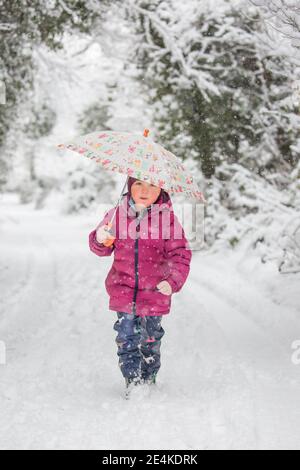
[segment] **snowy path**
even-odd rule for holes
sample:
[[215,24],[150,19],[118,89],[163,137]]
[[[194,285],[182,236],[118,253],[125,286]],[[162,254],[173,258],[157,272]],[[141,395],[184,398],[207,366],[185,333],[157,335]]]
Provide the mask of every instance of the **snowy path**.
[[260,265],[244,248],[233,255],[224,252],[207,255],[194,251],[190,276],[183,290],[172,298],[172,312],[162,320],[166,332],[161,346],[162,364],[156,389],[145,389],[134,401],[125,401],[122,396],[124,385],[117,363],[114,324],[116,317],[110,310],[103,282],[113,259],[97,257],[88,250],[87,235],[96,224],[96,220],[58,216],[48,211],[32,211],[30,206],[18,206],[12,198],[1,200],[0,237],[0,277],[1,287],[0,310],[0,340],[6,343],[6,364],[0,364],[1,383],[0,394],[0,448],[44,449],[48,448],[141,449],[180,449],[299,448],[300,422],[300,367],[291,362],[291,342],[300,338],[299,294],[299,275],[280,276],[271,266]]

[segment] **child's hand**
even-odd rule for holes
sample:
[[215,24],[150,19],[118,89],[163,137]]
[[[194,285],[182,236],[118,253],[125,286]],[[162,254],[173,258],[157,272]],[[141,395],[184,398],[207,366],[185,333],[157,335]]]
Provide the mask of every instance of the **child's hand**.
[[99,227],[96,232],[96,239],[98,243],[102,243],[108,239],[111,238],[111,234],[109,231],[110,227],[108,225],[104,225],[104,226]]
[[172,289],[169,283],[165,280],[161,282],[155,287],[161,292],[159,293],[161,293],[165,295],[171,295],[172,293]]

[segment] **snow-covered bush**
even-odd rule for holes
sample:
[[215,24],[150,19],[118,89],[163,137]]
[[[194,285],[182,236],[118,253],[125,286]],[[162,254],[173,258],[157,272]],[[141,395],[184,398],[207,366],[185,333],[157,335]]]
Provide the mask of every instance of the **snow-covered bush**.
[[107,202],[112,202],[110,199],[110,194],[115,184],[113,180],[108,175],[106,172],[97,171],[97,166],[93,173],[89,172],[85,169],[79,168],[77,170],[68,172],[67,178],[61,189],[65,193],[66,197],[62,206],[62,213],[68,214],[71,213],[77,213],[84,212],[88,209],[96,208],[99,203],[104,201]]
[[[280,272],[300,272],[300,206],[297,200],[299,196],[299,189],[297,197],[293,198],[290,189],[281,191],[266,180],[237,164],[223,163],[218,169],[206,192],[209,202],[206,208],[205,227],[205,234],[207,245],[216,247],[228,248],[243,244],[257,252],[263,262],[271,261],[275,262]],[[299,174],[294,184],[300,188]]]

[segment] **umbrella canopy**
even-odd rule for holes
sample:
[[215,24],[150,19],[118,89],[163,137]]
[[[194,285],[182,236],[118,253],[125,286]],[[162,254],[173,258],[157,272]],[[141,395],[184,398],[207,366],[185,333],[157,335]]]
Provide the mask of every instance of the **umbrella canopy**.
[[169,193],[184,193],[188,197],[206,203],[203,194],[194,180],[192,175],[185,169],[179,158],[159,144],[148,137],[149,130],[145,129],[143,134],[126,132],[108,131],[96,131],[74,139],[72,142],[59,144],[57,148],[64,149],[69,149],[83,155],[88,158],[93,159],[107,170],[125,174],[157,186],[164,189]]

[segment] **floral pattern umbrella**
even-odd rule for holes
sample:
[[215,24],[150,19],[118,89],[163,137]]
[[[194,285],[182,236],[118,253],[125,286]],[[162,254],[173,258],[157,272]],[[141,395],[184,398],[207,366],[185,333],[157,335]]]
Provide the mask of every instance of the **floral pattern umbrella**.
[[74,139],[72,142],[59,144],[58,148],[72,150],[99,163],[104,169],[128,175],[155,185],[166,190],[169,194],[176,193],[185,193],[186,196],[197,200],[206,203],[203,193],[199,189],[191,174],[185,169],[179,158],[159,144],[148,137],[149,130],[145,129],[143,135],[136,133],[109,131],[96,131]]

